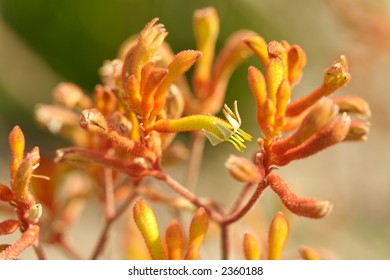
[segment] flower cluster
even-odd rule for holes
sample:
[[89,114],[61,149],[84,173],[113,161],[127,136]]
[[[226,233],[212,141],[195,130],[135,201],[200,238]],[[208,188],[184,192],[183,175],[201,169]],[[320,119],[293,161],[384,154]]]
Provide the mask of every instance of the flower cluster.
[[[258,201],[266,188],[270,187],[280,198],[285,207],[296,215],[312,218],[323,218],[332,210],[332,202],[298,197],[275,170],[297,160],[309,157],[329,147],[344,141],[365,141],[369,130],[370,109],[365,100],[357,96],[330,98],[331,94],[351,80],[346,57],[342,56],[325,70],[322,84],[306,96],[296,99],[291,92],[302,78],[307,56],[300,47],[286,42],[266,41],[255,32],[242,30],[229,37],[219,54],[215,56],[215,47],[219,32],[219,19],[215,8],[205,8],[194,12],[193,23],[197,50],[187,50],[174,54],[165,40],[168,34],[163,24],[159,23],[157,18],[151,20],[138,35],[130,37],[119,49],[118,57],[104,63],[100,70],[101,82],[90,96],[72,83],[61,83],[53,92],[55,105],[37,105],[36,110],[36,121],[51,132],[69,139],[73,146],[58,149],[55,162],[51,162],[43,169],[52,170],[59,163],[68,163],[77,169],[82,167],[97,187],[98,197],[104,208],[105,224],[91,259],[97,259],[103,252],[111,226],[135,200],[133,214],[134,222],[141,233],[152,259],[200,259],[199,250],[211,221],[218,226],[221,233],[222,258],[229,259],[232,246],[229,233],[230,225],[244,217]],[[234,70],[251,55],[256,55],[262,64],[264,72],[251,65],[248,70],[248,83],[254,98],[257,112],[256,119],[260,132],[252,159],[231,155],[225,165],[232,177],[245,184],[230,210],[211,197],[198,197],[191,186],[197,177],[203,151],[203,139],[208,139],[213,146],[228,141],[240,152],[253,137],[243,130],[237,102],[230,109],[224,102],[227,85]],[[23,236],[11,246],[0,245],[0,258],[14,258],[27,247],[37,243],[39,228],[37,224],[42,209],[28,190],[32,174],[39,161],[38,148],[24,155],[24,136],[17,126],[9,135],[12,154],[11,171],[11,188],[0,184],[0,200],[9,203],[15,210],[17,218],[0,222],[0,234],[9,234],[20,228]],[[60,176],[68,177],[74,169],[68,169],[63,172],[51,172],[52,181],[46,185],[46,191],[34,187],[38,198],[50,214],[44,226],[50,228],[50,224],[62,224],[58,228],[45,231],[47,241],[59,245],[73,258],[80,257],[66,241],[65,233],[78,214],[78,202],[90,199],[94,190],[82,186],[68,194],[62,207],[57,206],[54,196]],[[244,253],[247,259],[279,259],[288,234],[287,219],[279,212],[272,221],[269,233],[267,254],[262,254],[253,237],[247,233],[244,237]],[[191,132],[194,136],[186,185],[179,183],[166,172],[164,157],[175,152],[174,137],[181,132]],[[140,196],[171,206],[177,213],[186,210],[196,211],[191,222],[187,247],[182,228],[176,220],[169,224],[163,241],[159,232],[155,215],[144,199]],[[300,252],[305,260],[318,258],[315,251],[303,247]],[[167,195],[162,188],[156,187],[160,182],[174,191],[176,196]],[[183,75],[194,66],[191,87]],[[214,116],[221,110],[225,118]]]
[[8,203],[13,209],[16,215],[16,219],[9,219],[0,223],[0,235],[4,235],[11,234],[19,228],[22,234],[17,241],[12,244],[0,244],[0,260],[9,259],[15,259],[28,247],[38,243],[40,228],[37,224],[42,213],[42,208],[40,204],[36,203],[34,196],[30,192],[29,187],[34,170],[39,164],[40,156],[38,147],[33,148],[29,153],[25,154],[25,140],[24,135],[20,128],[16,125],[10,134],[9,141],[12,155],[12,159],[10,165],[10,175],[11,173],[10,188],[0,183],[0,201]]

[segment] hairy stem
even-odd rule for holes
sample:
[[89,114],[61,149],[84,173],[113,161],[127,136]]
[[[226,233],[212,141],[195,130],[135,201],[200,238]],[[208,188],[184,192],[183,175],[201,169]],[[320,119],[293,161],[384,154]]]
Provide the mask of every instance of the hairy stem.
[[237,211],[242,205],[244,201],[244,199],[253,186],[253,184],[251,183],[247,183],[241,191],[231,209],[230,214],[231,214]]
[[222,220],[222,216],[217,212],[211,208],[206,205],[203,204],[195,195],[174,179],[164,172],[162,170],[160,173],[155,175],[155,179],[156,178],[162,181],[174,191],[186,199],[190,202],[197,207],[201,207],[205,209],[210,218],[217,222],[221,221]]
[[263,181],[258,184],[258,185],[255,191],[252,195],[248,202],[240,209],[238,209],[234,212],[230,214],[227,216],[225,216],[221,222],[223,224],[231,224],[242,218],[247,212],[249,212],[256,203],[260,198],[263,193],[263,192],[267,186],[264,181]]
[[114,215],[110,217],[106,217],[106,222],[103,229],[101,233],[95,249],[90,259],[95,260],[96,260],[103,251],[104,247],[108,238],[109,229],[110,230],[112,225],[126,210],[134,199],[136,194],[132,193],[128,197],[119,208],[115,211],[115,215]]

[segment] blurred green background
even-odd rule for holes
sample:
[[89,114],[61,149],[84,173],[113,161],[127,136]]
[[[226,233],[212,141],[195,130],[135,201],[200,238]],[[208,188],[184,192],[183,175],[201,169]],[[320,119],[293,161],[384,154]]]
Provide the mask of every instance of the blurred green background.
[[[343,53],[348,57],[353,80],[347,87],[342,89],[339,94],[360,95],[369,101],[373,113],[371,134],[367,143],[342,144],[310,159],[293,164],[280,171],[302,196],[316,196],[333,201],[335,205],[334,214],[322,221],[296,219],[290,238],[289,250],[293,251],[301,244],[322,247],[334,253],[336,258],[359,259],[390,259],[390,152],[388,144],[390,139],[390,84],[390,1],[348,0],[339,1],[277,0],[224,0],[206,1],[154,0],[68,1],[46,0],[0,0],[0,130],[1,178],[7,178],[8,134],[14,125],[19,124],[25,132],[28,146],[39,145],[45,154],[67,144],[36,127],[32,115],[35,103],[51,103],[51,90],[61,81],[74,82],[90,93],[99,80],[97,70],[105,59],[114,59],[120,43],[131,35],[139,32],[148,21],[158,16],[169,32],[167,40],[175,52],[195,48],[192,30],[192,14],[195,9],[211,5],[217,9],[220,17],[220,35],[217,49],[220,49],[228,36],[239,29],[251,29],[262,35],[267,40],[286,40],[292,44],[299,44],[306,51],[308,62],[301,84],[294,90],[294,98],[309,92],[321,83],[323,70]],[[254,135],[261,136],[255,127],[253,101],[246,80],[247,66],[258,63],[255,59],[251,59],[239,68],[233,75],[227,94],[227,104],[239,100],[245,128]],[[206,155],[200,190],[204,195],[209,186],[220,184],[219,177],[205,171],[216,164],[221,170],[227,154],[233,151],[227,146],[211,150],[206,146]],[[265,197],[273,200],[273,193]],[[269,215],[275,212],[269,209]]]

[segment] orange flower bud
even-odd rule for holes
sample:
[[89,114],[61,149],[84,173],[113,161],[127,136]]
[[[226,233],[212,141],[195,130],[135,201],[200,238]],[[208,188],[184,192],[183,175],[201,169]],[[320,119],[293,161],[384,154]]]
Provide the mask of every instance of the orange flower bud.
[[12,234],[19,226],[19,222],[18,220],[8,219],[10,220],[6,220],[0,223],[0,237],[1,235],[5,235]]
[[269,60],[268,50],[266,41],[261,36],[257,35],[252,35],[254,36],[249,36],[244,40],[246,44],[250,47],[258,58],[259,58],[262,63],[264,67],[268,64]]
[[23,160],[24,151],[25,147],[25,140],[24,135],[22,131],[19,126],[15,126],[11,132],[9,136],[9,143],[11,151],[12,157],[11,163],[10,166],[11,180],[14,178],[19,167],[19,166]]
[[175,56],[168,66],[168,73],[163,80],[157,89],[154,98],[154,107],[151,116],[152,119],[159,114],[166,104],[167,94],[169,90],[173,83],[177,79],[187,71],[188,71],[191,66],[202,56],[202,52],[191,50],[187,50],[179,53],[175,55]]
[[0,184],[0,201],[9,202],[13,199],[13,194],[11,190],[11,189],[6,186],[2,184]]
[[171,260],[177,260],[181,259],[181,257],[184,245],[184,238],[183,231],[181,227],[176,220],[173,220],[168,226],[166,230],[166,241],[168,252],[168,259]]
[[123,66],[122,79],[122,83],[124,84],[129,76],[133,74],[139,82],[141,79],[141,70],[145,64],[152,60],[153,56],[160,47],[168,34],[165,29],[164,24],[156,24],[159,18],[155,18],[149,22],[141,32],[136,45],[128,52],[125,58]]
[[185,260],[196,260],[200,258],[199,251],[205,235],[208,229],[209,221],[206,211],[202,208],[199,208],[195,214],[191,222],[189,233],[189,238],[187,251],[185,255]]
[[268,260],[280,260],[281,256],[284,245],[287,239],[289,230],[287,221],[285,217],[282,212],[278,212],[273,219],[269,230],[268,239]]
[[299,198],[289,189],[287,185],[281,177],[275,174],[271,173],[266,177],[272,190],[278,195],[285,206],[292,212],[297,215],[312,218],[321,218],[329,214],[332,209],[332,204],[328,201],[321,201],[314,198]]
[[13,178],[13,182],[12,186],[14,194],[15,200],[26,210],[30,209],[34,203],[34,198],[29,191],[29,187],[33,171],[33,167],[35,166],[37,161],[37,156],[39,159],[39,154],[33,153],[29,153],[23,160],[17,170],[15,177]]
[[358,96],[346,96],[348,97],[336,98],[332,99],[334,103],[338,105],[339,109],[341,112],[354,113],[358,114],[359,117],[366,119],[371,117],[371,111],[369,106],[367,102],[362,98]]
[[351,120],[345,113],[341,116],[336,118],[329,123],[319,131],[315,133],[301,144],[295,147],[290,149],[283,154],[274,158],[274,164],[279,166],[283,166],[294,160],[305,158],[314,154],[322,150],[338,143],[344,140],[349,131]]
[[285,76],[285,66],[281,60],[277,58],[271,58],[267,66],[266,67],[266,76],[267,86],[268,98],[273,102],[271,103],[276,104],[276,95],[277,91],[281,84]]
[[256,241],[253,237],[253,236],[247,233],[244,236],[243,246],[244,250],[245,258],[248,260],[260,260],[261,258],[260,250],[258,245]]
[[307,139],[314,134],[322,129],[322,128],[336,117],[338,113],[338,107],[329,99],[324,98],[319,101],[313,107],[305,117],[302,121],[299,127],[296,131],[285,138],[272,144],[272,151],[278,154],[283,154],[288,150],[293,148],[303,143]]
[[217,12],[213,7],[203,8],[194,12],[193,21],[193,26],[197,49],[203,54],[196,65],[192,81],[193,82],[194,92],[199,99],[205,99],[209,93],[208,91],[211,81],[211,73],[215,50],[215,46],[219,32],[219,20]]
[[306,57],[305,53],[301,48],[301,47],[297,45],[292,45],[288,50],[287,58],[288,62],[288,79],[291,86],[292,87],[297,84],[298,84],[302,76],[303,75],[302,70],[306,63]]
[[94,90],[94,94],[96,99],[95,101],[96,105],[96,109],[100,111],[103,115],[107,115],[111,114],[117,110],[118,104],[118,100],[114,92],[110,89],[105,88],[101,85],[97,85]]
[[266,84],[264,76],[261,72],[260,70],[253,66],[248,67],[248,80],[250,88],[255,98],[256,103],[257,115],[257,122],[260,127],[263,127],[264,119],[264,112],[266,104],[267,97]]
[[241,157],[238,157],[234,155],[230,155],[228,159],[225,164],[225,166],[228,170],[231,176],[240,182],[253,183],[258,183],[262,181],[264,177],[265,171],[263,166],[257,166],[253,163],[245,158]]

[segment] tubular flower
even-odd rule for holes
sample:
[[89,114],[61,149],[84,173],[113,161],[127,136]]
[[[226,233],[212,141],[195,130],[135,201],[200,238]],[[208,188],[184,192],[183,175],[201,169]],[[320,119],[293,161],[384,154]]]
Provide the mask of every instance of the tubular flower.
[[232,143],[237,150],[241,151],[245,148],[244,141],[251,141],[252,136],[240,129],[241,123],[241,119],[237,107],[237,102],[235,102],[233,112],[226,104],[223,110],[226,120],[221,119],[217,117],[208,115],[193,115],[184,117],[177,119],[164,119],[156,122],[148,129],[164,133],[195,131],[199,130],[204,132],[212,145],[216,145],[225,141]]
[[29,189],[34,170],[38,167],[40,158],[38,147],[33,148],[30,152],[25,154],[25,140],[24,135],[20,128],[16,125],[10,134],[9,141],[12,157],[10,168],[11,177],[10,188],[0,183],[0,201],[8,203],[14,210],[18,219],[10,219],[0,222],[0,235],[10,234],[14,232],[19,228],[22,233],[21,237],[13,244],[9,245],[1,244],[0,248],[4,248],[0,252],[0,259],[14,259],[27,248],[38,242],[39,230],[38,222],[42,213],[42,206],[35,202],[35,198],[31,193]]
[[199,208],[194,215],[189,230],[189,235],[186,250],[183,230],[177,221],[173,220],[167,227],[165,235],[165,240],[163,241],[159,232],[155,216],[152,210],[145,200],[139,198],[135,203],[133,209],[133,216],[136,224],[143,237],[149,252],[152,259],[167,259],[174,260],[181,259],[194,260],[200,258],[200,249],[205,235],[207,231],[209,222],[207,214],[203,208]]

